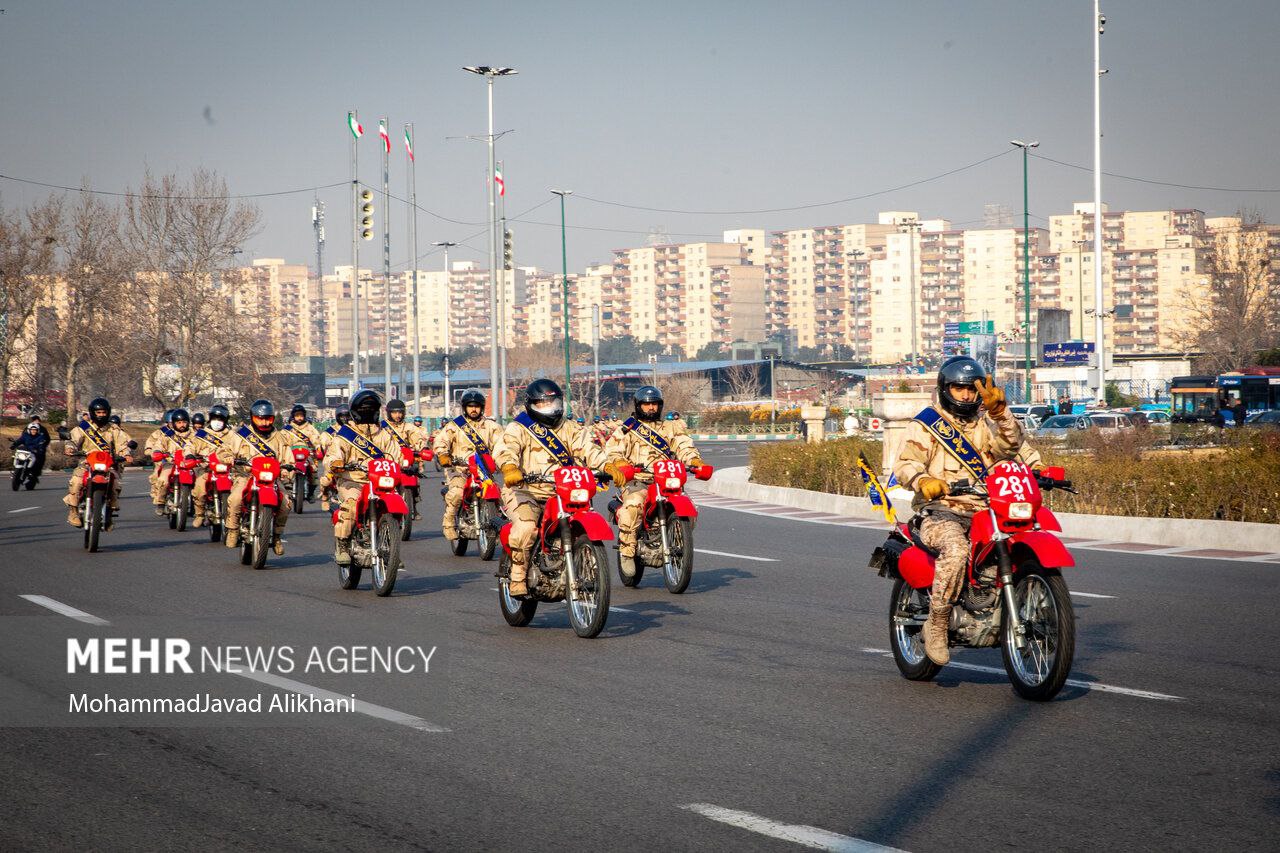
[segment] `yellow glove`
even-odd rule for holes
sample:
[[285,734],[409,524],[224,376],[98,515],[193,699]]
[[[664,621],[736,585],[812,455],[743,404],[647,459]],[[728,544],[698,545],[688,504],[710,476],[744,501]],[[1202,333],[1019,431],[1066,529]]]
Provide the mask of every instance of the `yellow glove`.
[[949,492],[948,484],[942,480],[926,476],[920,478],[916,485],[916,489],[926,501],[933,501],[945,495]]
[[688,465],[687,467],[695,469],[701,467],[705,464],[700,457],[695,457]]
[[995,385],[994,379],[989,380],[991,384],[985,384],[982,379],[977,379],[974,384],[990,417],[999,418],[1006,410],[1006,399],[1003,390]]
[[449,453],[443,452],[437,455],[436,459],[442,467],[448,467],[452,465],[453,461]]
[[519,466],[511,463],[507,463],[501,467],[505,485],[510,488],[519,486],[524,483],[524,476]]
[[604,465],[602,470],[612,478],[613,485],[620,488],[627,483],[628,478],[622,469],[626,462],[622,460],[611,460]]

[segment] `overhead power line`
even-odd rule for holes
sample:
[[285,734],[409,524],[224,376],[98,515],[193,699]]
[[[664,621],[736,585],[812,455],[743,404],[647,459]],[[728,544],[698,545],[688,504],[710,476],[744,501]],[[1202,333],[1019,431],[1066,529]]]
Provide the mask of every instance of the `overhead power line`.
[[[1280,193],[1280,188],[1237,188],[1197,185],[1190,185],[1138,177],[1103,171],[1102,174],[1114,178],[1153,185],[1192,190],[1247,193]],[[1092,168],[1055,159],[1039,154],[1031,153],[1031,157],[1073,169],[1092,172]]]
[[23,184],[84,194],[114,197],[127,197],[169,200],[231,200],[259,198],[317,192],[323,190],[349,185],[350,181],[343,181],[322,185],[316,185],[295,189],[254,193],[203,196],[148,194],[101,190],[83,187],[75,187],[50,183],[0,174],[0,179]]

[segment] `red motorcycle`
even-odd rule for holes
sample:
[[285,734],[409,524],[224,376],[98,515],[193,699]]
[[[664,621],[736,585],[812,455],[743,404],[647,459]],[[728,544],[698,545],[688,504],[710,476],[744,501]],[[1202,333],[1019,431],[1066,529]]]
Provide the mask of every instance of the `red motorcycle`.
[[[357,502],[357,522],[350,542],[351,562],[346,566],[339,565],[339,578],[342,589],[355,589],[358,585],[364,568],[370,568],[373,588],[377,595],[385,597],[391,593],[402,565],[399,553],[402,527],[408,519],[410,509],[399,492],[400,470],[396,462],[388,458],[369,459],[366,468],[368,477]],[[333,524],[338,522],[338,509],[333,510]]]
[[303,512],[304,505],[308,497],[309,482],[314,466],[312,460],[316,456],[310,447],[303,445],[293,445],[291,449],[295,473],[291,495],[291,508],[293,512],[299,514]]
[[84,547],[90,552],[98,551],[100,533],[113,527],[114,512],[110,509],[110,500],[119,471],[118,466],[124,462],[124,457],[114,456],[107,451],[93,450],[86,455],[80,510],[83,521]]
[[241,510],[240,541],[240,560],[242,565],[251,565],[256,571],[264,568],[274,533],[274,510],[284,499],[284,494],[279,482],[282,470],[292,470],[294,466],[287,464],[282,465],[277,458],[260,456],[252,459],[250,466],[250,476],[244,487],[244,498]]
[[224,540],[225,530],[225,517],[228,499],[232,488],[231,465],[218,459],[217,453],[211,453],[206,459],[207,464],[205,498],[205,517],[208,523],[211,542],[219,542]]
[[424,449],[416,454],[411,447],[401,446],[402,461],[399,475],[400,481],[397,491],[410,510],[404,519],[401,532],[402,541],[409,541],[412,531],[413,515],[418,504],[420,490],[418,460],[433,461],[434,453],[429,449]]
[[470,541],[477,541],[482,561],[491,560],[496,550],[498,538],[493,521],[502,517],[500,505],[500,493],[492,474],[498,469],[490,454],[479,455],[473,454],[467,460],[467,476],[463,489],[462,501],[458,509],[457,522],[458,538],[451,544],[454,556],[465,556]]
[[[976,648],[1000,645],[1004,666],[1016,692],[1027,700],[1046,701],[1058,693],[1068,676],[1074,654],[1075,634],[1074,615],[1069,593],[1059,570],[1076,564],[1055,533],[1062,531],[1058,520],[1042,502],[1042,490],[1072,490],[1062,468],[1046,468],[1037,476],[1022,462],[998,462],[979,485],[962,479],[951,486],[950,495],[973,495],[988,499],[989,507],[973,516],[969,533],[971,548],[966,580],[950,617],[949,645]],[[922,629],[928,617],[937,552],[926,547],[918,535],[918,516],[896,526],[888,540],[873,553],[870,566],[881,575],[895,578],[890,605],[890,644],[898,668],[908,680],[928,681],[941,669],[925,656]]]
[[161,451],[154,452],[152,456],[154,462],[159,463],[172,458],[172,464],[169,470],[165,497],[164,514],[168,520],[169,527],[178,531],[185,531],[188,519],[194,515],[194,502],[192,498],[197,468],[202,461],[200,456],[178,450],[171,455]]
[[579,637],[592,638],[603,629],[608,616],[610,587],[604,543],[613,539],[613,532],[603,517],[592,509],[592,500],[597,490],[597,480],[608,483],[608,476],[580,466],[565,466],[555,470],[552,476],[529,476],[526,483],[554,483],[555,493],[546,503],[526,580],[528,597],[516,598],[509,593],[511,558],[509,523],[503,526],[500,535],[503,551],[498,572],[500,609],[509,626],[522,627],[530,622],[540,601],[552,602],[568,599],[571,626]]
[[[645,567],[663,568],[664,584],[670,593],[679,594],[685,591],[691,579],[693,560],[693,531],[698,514],[695,506],[683,490],[688,478],[688,468],[679,460],[663,459],[654,462],[651,469],[635,468],[653,473],[653,481],[649,486],[644,505],[641,526],[637,534],[636,555],[628,559],[619,553],[618,572],[624,586],[635,587],[640,583]],[[694,476],[703,481],[710,479],[714,466],[704,465],[694,470]],[[611,520],[617,526],[617,512],[623,502],[616,496],[608,505]],[[622,571],[625,559],[632,560],[633,575],[629,578]]]

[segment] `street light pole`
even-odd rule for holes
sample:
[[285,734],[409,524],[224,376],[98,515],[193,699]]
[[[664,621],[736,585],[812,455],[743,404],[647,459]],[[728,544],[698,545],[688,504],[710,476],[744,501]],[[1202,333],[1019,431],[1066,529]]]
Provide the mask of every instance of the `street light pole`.
[[1028,150],[1039,146],[1038,140],[1028,143],[1018,140],[1011,140],[1012,145],[1022,148],[1023,160],[1024,221],[1023,237],[1024,243],[1024,344],[1025,402],[1029,404],[1031,400],[1031,359],[1030,284],[1029,202],[1028,165]]
[[443,376],[443,395],[442,418],[448,418],[451,412],[450,381],[450,346],[452,302],[451,297],[451,271],[449,263],[449,248],[458,245],[456,242],[443,241],[438,241],[433,244],[444,249],[445,284],[445,312]]
[[493,111],[493,82],[495,77],[518,74],[512,67],[467,66],[462,69],[486,78],[488,99],[488,195],[489,217],[489,280],[491,323],[490,346],[490,397],[497,393],[499,380],[498,371],[498,311],[497,288],[496,198]]
[[[414,405],[414,414],[421,417],[420,354],[421,347],[420,332],[419,290],[417,250],[416,162],[410,146],[409,167],[410,199],[410,234],[412,265],[413,356],[412,361]],[[406,127],[406,137],[412,145],[414,127],[411,122]]]
[[1105,346],[1102,308],[1104,300],[1102,267],[1103,249],[1102,239],[1101,160],[1100,79],[1106,71],[1100,67],[1100,37],[1104,30],[1106,19],[1099,11],[1099,0],[1094,0],[1094,140],[1094,235],[1095,350],[1097,363],[1096,381],[1094,390],[1095,400],[1100,404],[1105,404]]
[[573,191],[551,189],[552,193],[560,197],[562,248],[562,267],[563,271],[562,286],[563,321],[565,372],[565,386],[564,390],[566,403],[565,407],[566,417],[571,417],[571,392],[569,307],[567,268],[567,250],[565,216],[565,197]]

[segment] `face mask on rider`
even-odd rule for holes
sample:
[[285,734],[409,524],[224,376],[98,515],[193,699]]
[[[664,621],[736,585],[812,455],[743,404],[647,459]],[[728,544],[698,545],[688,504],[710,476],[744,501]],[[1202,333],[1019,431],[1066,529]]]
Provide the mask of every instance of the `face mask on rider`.
[[541,415],[551,418],[556,418],[562,415],[564,408],[563,400],[559,399],[554,399],[534,404],[532,408]]
[[225,422],[220,419],[213,419],[208,422],[210,429],[217,431],[221,431],[225,425]]

